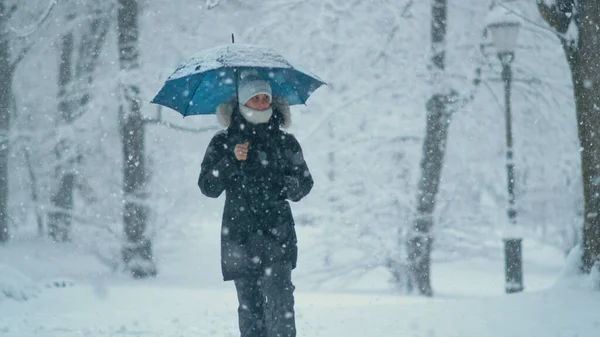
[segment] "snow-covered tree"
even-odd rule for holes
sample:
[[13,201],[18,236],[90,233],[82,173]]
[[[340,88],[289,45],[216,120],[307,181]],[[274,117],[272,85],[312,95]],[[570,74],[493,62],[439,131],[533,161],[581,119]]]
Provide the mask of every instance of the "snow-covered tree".
[[600,26],[600,6],[596,0],[537,0],[539,12],[546,22],[554,29],[561,44],[570,69],[576,110],[581,161],[581,171],[583,183],[583,191],[584,199],[582,272],[590,273],[592,266],[600,260],[600,131],[600,64],[600,39],[598,39],[598,26]]
[[433,238],[430,232],[434,222],[435,203],[440,181],[444,160],[445,150],[452,108],[451,103],[456,100],[457,92],[447,86],[444,70],[445,66],[447,19],[447,0],[434,0],[432,4],[431,19],[431,44],[432,48],[431,59],[432,84],[434,85],[433,94],[426,104],[427,112],[426,130],[423,145],[423,152],[421,162],[421,176],[418,186],[418,192],[416,217],[408,238],[408,253],[412,287],[416,288],[423,295],[432,296],[433,292],[430,280],[431,253]]
[[80,163],[84,160],[84,151],[83,146],[79,144],[79,139],[85,138],[82,132],[81,124],[85,122],[85,116],[88,109],[88,105],[92,99],[92,89],[94,77],[94,73],[108,29],[111,6],[106,4],[93,1],[72,1],[62,2],[65,29],[60,39],[60,52],[58,82],[58,113],[56,119],[56,143],[54,151],[56,158],[55,181],[52,189],[51,204],[51,210],[48,215],[48,233],[57,242],[70,240],[70,234],[74,201],[74,193],[77,189],[85,197],[89,198],[89,188],[84,175],[80,174],[82,170]]
[[150,208],[148,204],[148,189],[147,183],[149,176],[146,165],[145,122],[141,111],[140,90],[139,85],[136,81],[140,70],[139,41],[139,30],[138,21],[139,9],[137,0],[118,0],[118,39],[119,61],[121,72],[120,80],[121,100],[119,110],[119,124],[122,141],[123,161],[123,196],[124,200],[123,223],[127,241],[123,250],[123,260],[135,278],[143,278],[156,275],[156,268],[152,252],[152,243],[146,232],[150,215]]
[[[432,94],[431,2],[383,0],[368,1],[318,0],[280,2],[160,0],[140,3],[138,39],[121,45],[126,56],[138,53],[137,66],[128,67],[135,56],[119,62],[118,28],[107,30],[107,43],[100,53],[87,110],[72,126],[57,128],[56,112],[61,35],[76,21],[51,25],[19,71],[14,92],[20,110],[13,127],[34,141],[11,150],[11,215],[18,231],[33,229],[32,205],[39,206],[46,215],[56,210],[50,199],[59,185],[55,179],[57,136],[67,137],[74,132],[82,160],[76,163],[84,192],[74,186],[71,237],[77,244],[96,250],[113,269],[123,267],[123,252],[144,255],[144,242],[152,242],[151,256],[162,260],[171,249],[220,220],[221,200],[202,199],[195,183],[209,135],[178,132],[186,128],[218,129],[214,116],[197,116],[183,119],[175,112],[148,104],[173,69],[195,52],[229,42],[233,31],[238,43],[269,45],[318,75],[329,84],[315,92],[305,106],[292,106],[294,123],[290,130],[300,141],[316,182],[313,191],[302,203],[292,205],[298,226],[310,227],[315,239],[300,241],[301,260],[318,268],[312,275],[323,281],[352,280],[376,269],[391,276],[394,286],[403,286],[407,280],[407,239],[418,216],[419,187],[427,126],[425,108]],[[459,102],[468,96],[469,103],[456,109],[448,126],[443,169],[431,217],[435,224],[428,233],[434,238],[431,259],[434,269],[439,262],[499,252],[501,226],[506,221],[506,184],[503,106],[496,98],[501,95],[500,64],[487,42],[481,40],[490,1],[448,1],[444,78],[448,87],[458,91]],[[524,23],[515,57],[513,89],[517,206],[527,237],[541,240],[565,250],[577,243],[580,185],[576,126],[573,120],[563,55],[556,54],[556,37],[536,24]],[[481,73],[479,91],[473,98],[469,96],[478,67]],[[538,18],[535,1],[520,1],[532,10],[526,16]],[[74,47],[72,62],[76,62],[79,47]],[[85,28],[73,35],[75,45]],[[155,127],[150,125],[178,125],[174,128]],[[29,151],[29,165],[21,150]]]
[[15,108],[15,102],[13,90],[13,82],[16,69],[31,48],[31,42],[27,42],[26,38],[37,31],[49,15],[56,2],[55,0],[50,0],[47,7],[43,13],[39,14],[37,20],[25,31],[15,28],[15,24],[18,20],[14,19],[25,6],[23,2],[7,0],[0,0],[0,244],[9,240],[9,216],[8,212],[9,190],[9,174],[8,170],[11,147],[11,118],[14,118]]

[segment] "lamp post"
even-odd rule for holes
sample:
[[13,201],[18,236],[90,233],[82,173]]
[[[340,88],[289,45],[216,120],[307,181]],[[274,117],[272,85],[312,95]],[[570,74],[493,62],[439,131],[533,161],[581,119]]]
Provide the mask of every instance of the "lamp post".
[[515,181],[511,113],[510,95],[511,91],[512,73],[511,64],[514,58],[514,52],[519,30],[521,25],[519,21],[511,20],[505,17],[501,17],[501,19],[486,25],[492,36],[493,43],[498,54],[498,58],[502,64],[502,80],[504,84],[505,100],[506,151],[507,184],[508,196],[507,214],[509,222],[510,230],[506,231],[504,240],[505,268],[505,289],[506,293],[522,292],[523,288],[522,247],[522,240],[517,233],[517,212],[515,206],[515,196],[514,185]]

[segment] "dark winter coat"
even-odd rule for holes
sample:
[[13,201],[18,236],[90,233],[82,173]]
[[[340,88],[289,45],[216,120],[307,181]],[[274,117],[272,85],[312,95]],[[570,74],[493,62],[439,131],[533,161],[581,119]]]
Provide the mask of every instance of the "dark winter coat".
[[[226,195],[222,220],[221,243],[221,265],[224,280],[230,280],[249,275],[260,274],[274,262],[291,262],[294,269],[297,261],[297,241],[293,217],[288,200],[298,201],[309,193],[313,185],[313,180],[302,154],[301,147],[294,136],[279,128],[289,126],[291,120],[289,106],[281,99],[275,98],[272,105],[273,113],[269,123],[254,125],[245,121],[241,115],[235,101],[230,101],[219,106],[217,116],[219,120],[228,129],[218,132],[210,141],[203,160],[198,184],[203,194],[209,197],[218,198],[224,190]],[[233,152],[235,145],[249,141],[248,155],[246,161],[238,161]]]

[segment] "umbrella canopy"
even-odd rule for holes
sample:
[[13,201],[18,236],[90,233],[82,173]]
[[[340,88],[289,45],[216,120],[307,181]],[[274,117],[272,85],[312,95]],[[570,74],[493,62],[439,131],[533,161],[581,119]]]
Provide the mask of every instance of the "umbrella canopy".
[[231,44],[206,50],[194,56],[179,66],[167,80],[152,102],[174,109],[184,116],[207,114],[214,114],[218,105],[237,95],[237,85],[240,74],[246,70],[250,70],[260,78],[269,82],[273,95],[281,96],[291,105],[304,104],[310,95],[324,83],[315,75],[289,62],[280,54],[274,50],[263,46]]

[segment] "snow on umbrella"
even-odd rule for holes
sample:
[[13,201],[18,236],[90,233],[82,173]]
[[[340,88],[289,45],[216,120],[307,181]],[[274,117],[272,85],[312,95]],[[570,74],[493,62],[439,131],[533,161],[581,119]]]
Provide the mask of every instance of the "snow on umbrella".
[[179,66],[167,80],[152,102],[174,109],[184,116],[207,114],[214,114],[218,105],[237,95],[237,85],[240,73],[249,70],[256,74],[261,78],[269,82],[274,96],[281,96],[291,105],[304,104],[310,95],[318,88],[325,83],[316,76],[287,61],[282,55],[270,48],[254,45],[231,44],[206,50],[194,56]]

